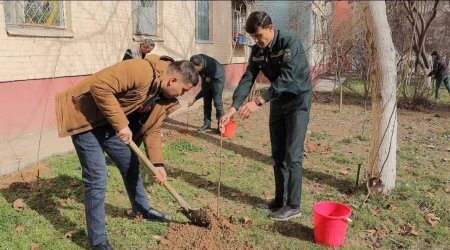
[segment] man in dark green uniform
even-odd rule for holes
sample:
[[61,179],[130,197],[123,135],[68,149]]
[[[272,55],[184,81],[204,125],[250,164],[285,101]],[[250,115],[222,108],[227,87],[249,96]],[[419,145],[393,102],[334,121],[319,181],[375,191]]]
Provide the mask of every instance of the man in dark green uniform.
[[221,64],[215,59],[206,55],[202,54],[198,54],[190,57],[190,62],[193,63],[202,79],[201,90],[195,97],[188,105],[192,106],[198,99],[203,98],[204,102],[204,125],[197,131],[202,132],[211,129],[211,123],[212,103],[213,101],[216,111],[216,116],[218,123],[223,114],[223,107],[222,94],[224,89],[225,81],[225,75],[224,70]]
[[266,12],[257,11],[250,14],[246,22],[246,32],[250,34],[256,43],[252,48],[248,66],[233,95],[233,102],[229,112],[222,117],[221,128],[229,122],[231,118],[246,99],[257,76],[261,70],[271,82],[270,88],[252,101],[245,104],[240,110],[240,117],[245,120],[250,114],[256,111],[266,102],[270,102],[270,115],[269,122],[272,151],[272,157],[274,161],[275,189],[275,199],[266,206],[273,211],[270,216],[273,220],[284,221],[301,215],[300,206],[301,201],[302,165],[303,146],[309,120],[311,90],[309,65],[302,45],[299,39],[290,33],[274,29],[270,16]]

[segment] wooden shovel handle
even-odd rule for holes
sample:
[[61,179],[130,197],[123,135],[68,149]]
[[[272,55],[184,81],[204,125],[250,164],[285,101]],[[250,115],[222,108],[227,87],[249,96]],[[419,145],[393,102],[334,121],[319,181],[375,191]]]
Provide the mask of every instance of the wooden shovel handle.
[[[140,159],[143,164],[149,168],[152,173],[156,176],[160,175],[156,168],[138,147],[133,141],[129,145],[132,150]],[[187,211],[191,210],[190,206],[189,205],[173,188],[166,180],[163,184],[163,185],[171,194],[177,201],[182,208]]]

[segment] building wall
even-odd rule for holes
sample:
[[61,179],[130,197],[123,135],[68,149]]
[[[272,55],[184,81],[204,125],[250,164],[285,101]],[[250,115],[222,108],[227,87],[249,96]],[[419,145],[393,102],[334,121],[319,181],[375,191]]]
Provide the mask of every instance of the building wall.
[[[84,77],[120,61],[126,49],[134,44],[132,30],[131,1],[64,1],[66,14],[67,30],[73,34],[73,38],[49,37],[35,37],[13,36],[7,34],[3,5],[2,1],[0,5],[0,70],[0,99],[3,103],[0,107],[0,116],[3,120],[0,124],[0,142],[9,140],[45,129],[55,128],[54,99],[55,94],[75,84]],[[177,59],[188,59],[192,54],[205,53],[217,58],[221,63],[229,63],[232,51],[231,30],[231,1],[212,1],[212,38],[210,43],[197,43],[195,37],[195,1],[158,1],[158,37],[164,40],[156,43],[156,48],[152,53],[169,55]],[[228,80],[237,83],[240,77],[236,72],[242,72],[243,64],[226,66]]]
[[[125,50],[133,44],[131,9],[131,1],[65,1],[67,31],[72,32],[73,38],[28,37],[8,35],[6,31],[3,4],[0,4],[0,63],[0,82],[55,77],[85,75],[94,73],[121,60]],[[197,43],[195,37],[195,1],[158,1],[160,33],[163,42],[158,42],[153,53],[167,54],[177,59],[188,59],[192,54],[201,52],[210,54],[223,63],[228,62],[231,55],[231,39],[223,39],[223,37],[231,37],[231,1],[212,1],[212,24],[213,34],[211,43],[203,44]]]

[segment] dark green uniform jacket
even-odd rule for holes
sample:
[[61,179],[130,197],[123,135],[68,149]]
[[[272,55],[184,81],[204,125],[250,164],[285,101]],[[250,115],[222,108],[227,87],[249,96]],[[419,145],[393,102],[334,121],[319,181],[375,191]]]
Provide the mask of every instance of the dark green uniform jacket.
[[262,93],[262,97],[267,101],[280,98],[287,101],[304,93],[310,92],[311,88],[310,79],[310,68],[302,45],[299,39],[291,33],[285,31],[275,30],[275,35],[273,41],[268,47],[264,49],[254,45],[252,48],[248,66],[233,96],[233,102],[232,107],[237,109],[241,106],[248,95],[255,80],[259,72],[262,71],[266,77],[270,80],[271,84],[268,90]]
[[[202,61],[203,68],[199,73],[202,79],[202,87],[200,92],[196,95],[195,99],[197,100],[205,96],[205,92],[209,91],[212,89],[221,89],[216,87],[222,85],[222,90],[223,92],[223,86],[225,83],[225,75],[224,70],[221,64],[215,59],[206,55],[202,54],[198,54],[198,55]],[[222,95],[221,91],[214,91],[219,93],[213,93],[213,95]],[[215,88],[212,88],[211,84],[216,85]]]

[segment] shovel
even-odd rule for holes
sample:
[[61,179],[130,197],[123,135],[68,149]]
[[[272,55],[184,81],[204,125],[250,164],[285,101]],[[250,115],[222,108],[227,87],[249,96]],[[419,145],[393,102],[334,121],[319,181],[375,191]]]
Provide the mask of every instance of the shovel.
[[[205,227],[209,227],[211,220],[206,212],[200,209],[192,209],[188,203],[179,195],[167,181],[162,184],[177,201],[182,208],[182,212],[193,224]],[[140,159],[143,164],[148,167],[155,176],[159,176],[159,173],[152,163],[150,161],[132,140],[129,146],[132,150]]]

